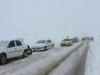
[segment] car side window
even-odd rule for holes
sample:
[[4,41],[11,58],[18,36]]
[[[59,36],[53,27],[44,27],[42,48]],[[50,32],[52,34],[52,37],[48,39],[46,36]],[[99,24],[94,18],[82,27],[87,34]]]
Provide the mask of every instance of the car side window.
[[14,41],[10,41],[9,45],[8,43],[8,48],[15,47],[15,42]]
[[16,40],[16,45],[18,46],[22,46],[22,43],[20,41]]

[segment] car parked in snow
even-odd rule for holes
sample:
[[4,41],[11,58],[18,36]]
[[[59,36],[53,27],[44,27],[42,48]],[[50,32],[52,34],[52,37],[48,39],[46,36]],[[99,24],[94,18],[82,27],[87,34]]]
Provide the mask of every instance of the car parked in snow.
[[54,47],[54,43],[50,40],[38,40],[40,41],[36,42],[34,46],[32,47],[33,51],[45,51],[49,49]]
[[26,45],[22,39],[17,39],[15,40],[5,41],[1,41],[0,44],[0,60],[1,64],[5,64],[6,63],[8,58],[11,58],[20,56],[27,57],[27,56],[32,54],[32,50],[30,49],[28,45]]

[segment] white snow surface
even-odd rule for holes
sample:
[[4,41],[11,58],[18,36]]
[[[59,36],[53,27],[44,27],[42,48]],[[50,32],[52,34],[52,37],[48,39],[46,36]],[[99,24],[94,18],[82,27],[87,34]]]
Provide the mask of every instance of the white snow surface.
[[88,52],[87,60],[86,65],[85,75],[99,75],[100,73],[100,38],[95,38],[94,42],[91,42],[90,44],[90,48]]

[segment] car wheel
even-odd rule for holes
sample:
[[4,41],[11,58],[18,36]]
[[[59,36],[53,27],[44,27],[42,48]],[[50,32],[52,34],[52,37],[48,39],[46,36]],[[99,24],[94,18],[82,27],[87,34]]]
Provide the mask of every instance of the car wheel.
[[7,58],[5,54],[1,54],[0,56],[0,60],[1,64],[6,64],[7,62]]
[[33,50],[29,49],[29,55],[32,55],[32,51]]
[[32,53],[32,49],[28,49],[26,50],[27,54],[27,55],[31,55]]
[[26,58],[28,55],[26,49],[23,54],[23,58]]

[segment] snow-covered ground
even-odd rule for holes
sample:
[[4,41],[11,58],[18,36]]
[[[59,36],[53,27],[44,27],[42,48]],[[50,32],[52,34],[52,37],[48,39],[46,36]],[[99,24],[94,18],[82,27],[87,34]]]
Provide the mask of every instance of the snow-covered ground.
[[90,47],[87,58],[86,66],[85,75],[99,75],[100,73],[100,38],[94,38],[96,39],[92,42],[90,42]]

